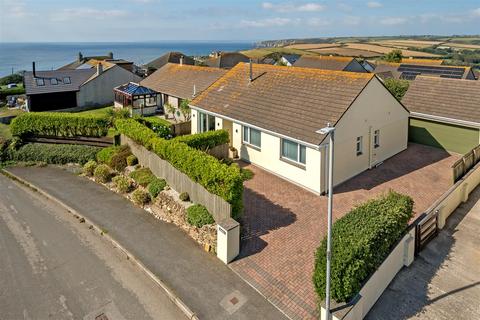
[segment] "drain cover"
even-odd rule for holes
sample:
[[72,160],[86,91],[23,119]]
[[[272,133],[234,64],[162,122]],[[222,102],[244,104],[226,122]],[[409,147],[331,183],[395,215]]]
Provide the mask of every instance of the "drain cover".
[[230,315],[237,311],[239,309],[246,303],[247,299],[246,297],[237,290],[236,290],[231,293],[227,295],[221,300],[220,304]]

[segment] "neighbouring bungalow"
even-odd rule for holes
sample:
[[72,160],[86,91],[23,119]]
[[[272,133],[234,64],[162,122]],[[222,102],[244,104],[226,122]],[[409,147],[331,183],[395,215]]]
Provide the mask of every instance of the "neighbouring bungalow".
[[364,73],[368,72],[359,61],[355,58],[350,57],[328,56],[302,56],[294,63],[294,67],[314,68],[318,69],[340,71],[359,72]]
[[95,68],[82,69],[42,71],[35,71],[35,63],[33,63],[33,72],[25,72],[24,77],[24,82],[27,99],[27,106],[30,111],[42,111],[81,108],[105,105],[113,103],[114,99],[114,88],[121,84],[129,82],[138,82],[141,78],[117,65],[102,61],[98,63]]
[[206,60],[205,65],[209,67],[228,69],[232,68],[238,64],[238,63],[245,62],[249,62],[249,57],[243,54],[236,52],[222,52],[216,56]]
[[402,101],[411,112],[410,121],[409,137],[411,141],[441,148],[463,154],[480,144],[480,81],[475,81],[419,76],[412,82]]
[[119,109],[126,108],[130,109],[130,115],[151,115],[156,113],[157,109],[157,92],[149,88],[144,87],[136,83],[131,82],[119,86],[114,88],[114,92],[115,98],[114,107]]
[[231,147],[236,149],[240,158],[318,194],[326,191],[328,137],[316,132],[329,123],[336,127],[335,140],[335,162],[334,185],[338,184],[380,163],[407,148],[409,112],[384,86],[374,74],[348,72],[242,63],[233,68],[191,102],[192,114],[192,133],[223,129],[229,131]]
[[440,65],[431,63],[421,64],[420,59],[415,59],[415,62],[410,62],[410,59],[404,59],[408,63],[398,63],[378,62],[373,72],[383,79],[391,78],[409,80],[413,80],[420,75],[425,76],[447,78],[460,79],[475,80],[476,78],[471,67],[461,66],[454,66]]
[[193,58],[187,56],[180,52],[168,52],[163,55],[151,61],[144,66],[145,74],[148,76],[168,63],[180,64],[191,65],[195,65],[195,62]]
[[282,55],[276,64],[278,65],[289,66],[293,66],[298,59],[300,58],[300,55],[292,54],[288,55]]
[[[166,116],[169,116],[168,111],[164,107],[166,103],[174,108],[179,107],[183,100],[190,100],[200,93],[226,73],[227,70],[223,69],[197,66],[178,64],[167,63],[167,64],[140,82],[140,85],[152,89],[158,93],[157,102],[158,106],[166,112]],[[181,121],[182,115],[178,112],[174,112],[174,116]]]
[[99,61],[107,62],[109,63],[118,65],[128,71],[133,72],[133,62],[122,59],[114,59],[112,51],[105,56],[85,56],[80,52],[79,52],[77,60],[70,63],[61,67],[56,70],[64,70],[83,69],[94,68]]

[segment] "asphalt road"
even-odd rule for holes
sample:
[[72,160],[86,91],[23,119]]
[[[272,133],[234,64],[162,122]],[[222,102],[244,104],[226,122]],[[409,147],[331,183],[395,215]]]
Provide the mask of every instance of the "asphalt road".
[[184,315],[169,299],[157,285],[134,266],[122,253],[85,224],[80,222],[64,209],[34,192],[0,175],[0,320],[33,319],[80,319],[87,320],[160,319],[185,319]]

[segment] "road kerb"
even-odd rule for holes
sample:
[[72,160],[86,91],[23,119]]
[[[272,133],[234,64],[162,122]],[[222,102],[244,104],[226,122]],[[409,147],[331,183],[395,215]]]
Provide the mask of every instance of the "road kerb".
[[173,290],[168,287],[165,283],[152,272],[138,259],[118,242],[113,238],[99,226],[86,217],[57,198],[41,188],[18,176],[10,172],[6,169],[1,169],[1,173],[7,177],[22,184],[36,192],[40,193],[41,195],[65,208],[72,215],[84,220],[85,224],[90,225],[106,239],[126,255],[128,259],[135,263],[139,269],[143,272],[153,281],[162,288],[175,305],[183,312],[188,319],[193,320],[199,320],[195,313],[175,294]]

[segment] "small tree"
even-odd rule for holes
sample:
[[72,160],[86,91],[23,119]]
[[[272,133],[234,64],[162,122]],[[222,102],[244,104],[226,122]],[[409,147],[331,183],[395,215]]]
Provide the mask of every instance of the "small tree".
[[402,61],[403,57],[402,51],[399,49],[395,49],[384,55],[384,60],[389,62],[398,63]]
[[389,78],[384,81],[385,85],[390,92],[399,100],[401,100],[407,91],[409,87],[409,81],[405,80],[390,78]]
[[191,100],[185,99],[180,103],[179,109],[185,121],[190,121],[191,117],[191,110],[189,105],[190,101]]
[[176,108],[172,105],[168,103],[165,103],[164,105],[165,113],[168,119],[168,115],[171,114],[173,115],[173,119],[175,119],[176,121],[175,114]]

